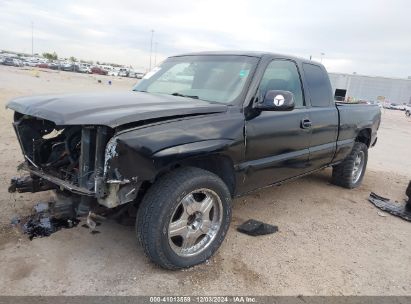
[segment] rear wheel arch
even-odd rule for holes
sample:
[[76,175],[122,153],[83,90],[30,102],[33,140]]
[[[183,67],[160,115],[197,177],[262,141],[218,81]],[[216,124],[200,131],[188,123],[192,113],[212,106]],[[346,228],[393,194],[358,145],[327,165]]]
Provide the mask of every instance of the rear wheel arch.
[[357,136],[355,140],[356,142],[360,142],[364,144],[368,147],[370,147],[371,141],[371,128],[367,128],[360,130],[360,131]]

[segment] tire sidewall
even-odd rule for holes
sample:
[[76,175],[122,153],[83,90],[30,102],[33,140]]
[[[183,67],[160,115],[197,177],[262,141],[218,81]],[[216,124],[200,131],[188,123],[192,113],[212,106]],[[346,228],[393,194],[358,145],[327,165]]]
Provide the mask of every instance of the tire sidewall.
[[[352,154],[353,160],[354,160],[361,151],[364,153],[364,161],[362,171],[360,176],[358,180],[354,184],[351,180],[351,187],[354,188],[358,187],[361,184],[364,177],[367,165],[368,159],[368,149],[366,145],[362,143],[356,143],[355,146],[356,144],[353,155]],[[354,161],[353,161],[351,169],[352,171],[354,168]]]
[[[169,195],[168,201],[163,207],[161,214],[159,214],[159,234],[157,239],[159,248],[169,262],[175,266],[183,268],[192,266],[203,262],[212,256],[222,243],[227,233],[231,219],[231,197],[226,187],[223,187],[222,182],[208,175],[200,175],[182,184]],[[192,256],[182,257],[176,254],[172,249],[169,243],[168,234],[169,224],[175,210],[185,196],[191,192],[203,188],[213,190],[222,202],[222,222],[219,230],[213,241],[205,250],[198,254]]]

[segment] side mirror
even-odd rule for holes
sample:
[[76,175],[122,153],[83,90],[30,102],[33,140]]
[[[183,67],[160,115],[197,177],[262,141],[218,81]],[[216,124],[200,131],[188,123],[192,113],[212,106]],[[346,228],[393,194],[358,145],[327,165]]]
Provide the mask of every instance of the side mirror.
[[259,109],[263,111],[290,111],[294,109],[295,105],[294,100],[293,93],[288,91],[278,90],[268,90],[262,102],[258,102],[254,104],[254,108]]

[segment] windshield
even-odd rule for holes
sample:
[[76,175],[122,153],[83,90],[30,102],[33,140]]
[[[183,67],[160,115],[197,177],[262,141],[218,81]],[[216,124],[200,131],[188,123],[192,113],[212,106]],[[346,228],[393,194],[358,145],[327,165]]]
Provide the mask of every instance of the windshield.
[[241,94],[255,66],[258,59],[253,57],[217,55],[218,56],[184,56],[171,58],[145,75],[141,81],[134,88],[135,91],[139,91],[180,96],[208,101],[228,104],[236,100]]

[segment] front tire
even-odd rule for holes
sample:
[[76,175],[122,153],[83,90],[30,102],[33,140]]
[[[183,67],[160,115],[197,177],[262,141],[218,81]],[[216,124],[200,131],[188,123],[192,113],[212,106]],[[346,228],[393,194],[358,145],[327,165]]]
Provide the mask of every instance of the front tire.
[[339,186],[351,189],[360,186],[362,182],[365,172],[368,159],[368,147],[363,143],[359,142],[355,142],[353,149],[343,162],[333,167],[332,178],[332,183]]
[[231,219],[231,195],[226,185],[219,177],[212,173],[198,168],[187,167],[178,169],[167,174],[159,179],[147,192],[138,211],[136,222],[136,231],[139,241],[148,257],[155,263],[166,269],[176,269],[190,267],[203,262],[210,258],[217,250],[223,241],[228,230]]

